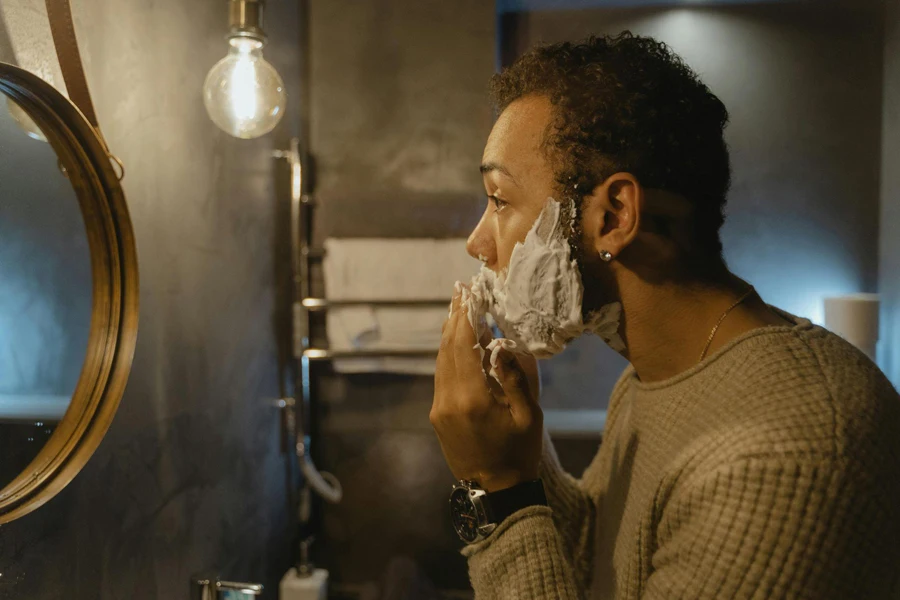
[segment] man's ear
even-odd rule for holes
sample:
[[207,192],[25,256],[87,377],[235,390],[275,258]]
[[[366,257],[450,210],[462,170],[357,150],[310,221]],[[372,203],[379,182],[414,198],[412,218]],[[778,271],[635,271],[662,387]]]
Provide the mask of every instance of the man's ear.
[[603,256],[606,251],[614,258],[620,255],[623,250],[630,245],[639,232],[641,213],[644,201],[644,191],[636,177],[629,173],[616,173],[597,186],[589,197],[585,199],[583,214],[583,223],[586,246],[591,248],[592,254]]

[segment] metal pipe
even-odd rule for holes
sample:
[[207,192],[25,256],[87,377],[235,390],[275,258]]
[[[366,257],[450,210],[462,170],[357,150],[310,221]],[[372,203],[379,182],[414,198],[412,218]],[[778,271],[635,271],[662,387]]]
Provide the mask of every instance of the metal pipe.
[[295,300],[293,314],[295,349],[299,346],[301,403],[294,408],[299,416],[292,432],[300,469],[304,476],[304,484],[316,492],[328,502],[337,503],[342,499],[342,489],[339,481],[331,474],[319,471],[312,461],[309,451],[311,441],[307,420],[311,412],[311,385],[310,358],[304,355],[310,344],[309,310],[302,301],[309,295],[310,282],[309,271],[310,252],[308,239],[311,230],[306,207],[313,205],[312,199],[303,194],[303,173],[299,138],[292,138],[289,150],[275,152],[274,156],[288,160],[291,167],[291,238],[293,290]]

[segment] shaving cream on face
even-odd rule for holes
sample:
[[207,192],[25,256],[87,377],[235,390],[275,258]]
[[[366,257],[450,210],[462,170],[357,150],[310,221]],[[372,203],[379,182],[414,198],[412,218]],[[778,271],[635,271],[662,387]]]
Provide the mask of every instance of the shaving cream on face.
[[[548,197],[540,214],[523,242],[515,245],[507,268],[498,274],[483,266],[468,288],[463,287],[462,301],[467,307],[468,317],[477,339],[481,339],[487,327],[484,317],[489,313],[509,340],[491,344],[491,375],[495,375],[497,355],[501,347],[516,352],[527,352],[539,358],[551,357],[562,351],[568,343],[586,331],[599,335],[615,350],[625,349],[617,330],[622,307],[619,303],[609,304],[592,314],[587,324],[582,318],[583,285],[577,263],[572,256],[567,234],[571,229],[571,218],[563,219],[562,204]],[[569,214],[574,214],[574,202]]]

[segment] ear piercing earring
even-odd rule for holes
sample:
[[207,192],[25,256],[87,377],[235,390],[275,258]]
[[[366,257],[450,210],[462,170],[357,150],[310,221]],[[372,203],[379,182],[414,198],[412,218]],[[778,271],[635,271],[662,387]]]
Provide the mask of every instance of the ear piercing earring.
[[611,261],[613,257],[611,253],[609,251],[605,250],[601,250],[599,253],[601,259],[605,262],[609,262]]

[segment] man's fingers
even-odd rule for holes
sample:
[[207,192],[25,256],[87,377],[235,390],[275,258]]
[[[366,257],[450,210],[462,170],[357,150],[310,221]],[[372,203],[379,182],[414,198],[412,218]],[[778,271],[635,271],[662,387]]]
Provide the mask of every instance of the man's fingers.
[[442,329],[442,336],[436,364],[435,381],[435,407],[441,399],[440,393],[446,385],[456,385],[455,370],[454,343],[455,337],[455,326],[460,309],[460,293],[456,292],[453,297],[451,304],[450,314]]
[[517,359],[516,355],[504,348],[500,348],[497,353],[497,358],[494,362],[494,368],[504,392],[504,398],[508,404],[514,420],[521,426],[527,428],[531,425],[534,418],[541,416],[540,408],[529,384],[529,378]]
[[456,328],[456,336],[454,348],[455,362],[457,377],[460,382],[468,386],[475,386],[479,389],[483,389],[484,383],[484,373],[479,346],[466,306],[462,306]]

